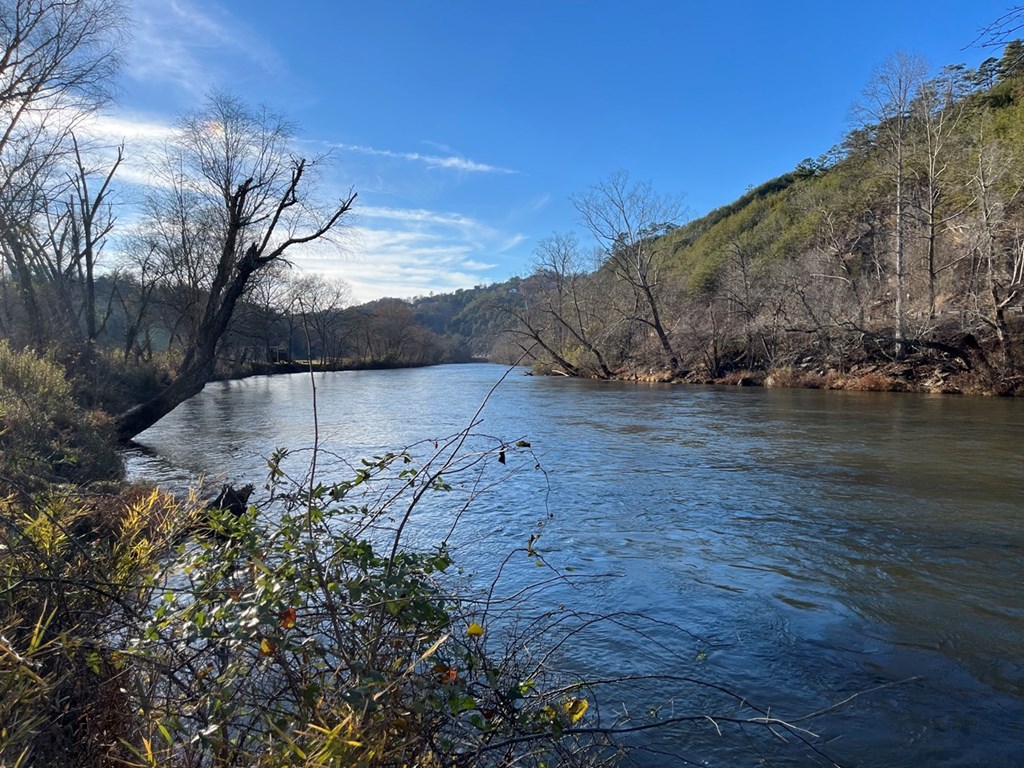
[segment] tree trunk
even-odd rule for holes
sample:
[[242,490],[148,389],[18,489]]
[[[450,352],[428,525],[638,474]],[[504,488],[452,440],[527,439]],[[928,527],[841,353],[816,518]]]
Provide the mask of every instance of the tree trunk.
[[230,282],[215,282],[201,323],[195,337],[189,345],[174,381],[160,393],[148,401],[130,409],[117,418],[116,435],[119,441],[127,442],[171,412],[176,406],[200,392],[213,375],[217,348],[229,325],[238,300],[243,294],[251,276],[259,266],[259,255],[255,243],[239,261]]
[[897,330],[897,339],[895,351],[897,360],[903,356],[903,345],[901,340],[905,338],[904,301],[905,280],[904,275],[904,211],[903,190],[904,182],[903,149],[902,136],[897,151],[895,227],[896,231],[895,255],[896,297],[895,307]]
[[118,417],[116,425],[116,438],[123,443],[128,443],[136,436],[155,424],[179,405],[200,392],[213,374],[214,367],[212,359],[207,366],[194,368],[190,371],[180,373],[174,382],[153,398],[130,409]]
[[678,368],[678,358],[672,346],[662,322],[658,308],[657,302],[649,285],[645,282],[643,286],[643,291],[650,309],[651,317],[650,325],[654,328],[670,368],[674,374]]
[[936,243],[937,237],[934,205],[930,205],[928,213],[928,230],[927,253],[928,275],[929,305],[929,319],[934,319],[937,313],[936,284]]
[[1014,376],[1016,369],[1015,352],[1011,334],[1006,320],[1005,309],[1006,302],[1000,300],[997,289],[993,286],[991,293],[994,305],[993,324],[1000,347],[1004,370],[1006,376]]

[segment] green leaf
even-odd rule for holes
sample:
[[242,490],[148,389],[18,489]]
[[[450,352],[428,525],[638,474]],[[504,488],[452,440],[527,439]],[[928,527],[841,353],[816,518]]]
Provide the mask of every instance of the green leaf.
[[455,715],[476,709],[477,705],[475,698],[468,694],[457,694],[452,696],[449,702],[450,711]]

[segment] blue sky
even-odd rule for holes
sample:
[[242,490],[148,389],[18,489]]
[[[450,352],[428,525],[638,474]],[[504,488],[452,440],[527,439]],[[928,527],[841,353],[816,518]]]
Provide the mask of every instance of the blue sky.
[[[535,243],[550,234],[579,228],[569,198],[621,168],[665,195],[682,195],[691,215],[699,216],[839,142],[850,126],[850,109],[877,66],[898,49],[921,54],[936,68],[955,63],[975,64],[999,51],[970,47],[981,28],[1005,12],[1007,3],[984,0],[817,2],[690,2],[663,0],[522,0],[514,3],[462,0],[292,0],[129,0],[133,21],[120,99],[103,124],[106,133],[128,137],[130,154],[142,155],[147,142],[159,142],[178,114],[197,108],[211,89],[219,88],[286,114],[298,124],[302,154],[332,153],[324,188],[336,196],[351,186],[359,193],[359,213],[340,248],[314,251],[297,259],[299,267],[344,277],[358,300],[446,291],[529,273]],[[128,166],[126,179],[139,179],[140,169]]]

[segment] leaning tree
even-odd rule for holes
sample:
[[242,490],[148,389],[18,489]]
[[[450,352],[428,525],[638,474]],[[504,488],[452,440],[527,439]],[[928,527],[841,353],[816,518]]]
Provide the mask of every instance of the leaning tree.
[[239,301],[244,297],[258,275],[272,265],[284,263],[295,248],[331,237],[356,202],[353,191],[328,206],[317,205],[314,196],[314,170],[320,159],[309,161],[291,154],[293,128],[279,115],[264,109],[254,110],[233,96],[218,92],[209,98],[204,109],[183,119],[160,164],[160,174],[148,204],[144,232],[148,233],[150,247],[157,253],[170,288],[190,298],[187,322],[181,328],[182,355],[170,385],[153,397],[118,416],[117,430],[120,440],[128,440],[155,423],[181,403],[201,391],[214,372],[218,347],[227,330]]

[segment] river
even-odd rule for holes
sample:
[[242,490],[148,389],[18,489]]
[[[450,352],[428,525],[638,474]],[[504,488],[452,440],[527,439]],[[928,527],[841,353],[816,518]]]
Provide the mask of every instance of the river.
[[[456,556],[482,573],[542,529],[538,547],[551,562],[585,578],[580,587],[547,598],[573,601],[583,610],[642,614],[580,638],[574,649],[580,671],[596,674],[673,672],[724,685],[788,720],[856,698],[802,725],[815,733],[814,743],[843,766],[1019,766],[1024,757],[1024,401],[943,396],[655,385],[531,377],[516,369],[493,392],[474,432],[530,442],[532,450],[510,453],[509,466],[523,469],[484,494],[460,521]],[[172,485],[189,483],[200,473],[263,485],[267,458],[277,447],[308,448],[313,442],[312,386],[308,374],[214,383],[141,436],[129,462],[130,473]],[[320,445],[349,460],[451,434],[466,426],[505,369],[489,364],[403,370],[316,374]],[[829,764],[816,753],[747,732],[705,726],[650,739],[650,746],[707,766]],[[676,683],[661,683],[605,707],[665,704],[675,711],[699,711],[704,699]],[[536,579],[524,557],[506,578]],[[428,539],[445,525],[426,522],[417,534]],[[325,461],[325,473],[343,473],[343,466]]]

